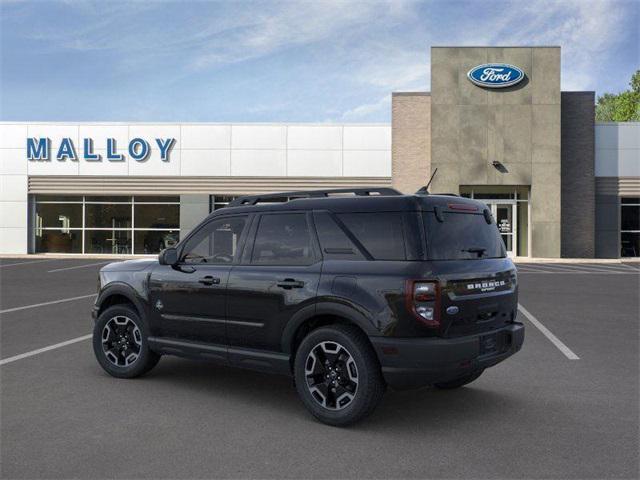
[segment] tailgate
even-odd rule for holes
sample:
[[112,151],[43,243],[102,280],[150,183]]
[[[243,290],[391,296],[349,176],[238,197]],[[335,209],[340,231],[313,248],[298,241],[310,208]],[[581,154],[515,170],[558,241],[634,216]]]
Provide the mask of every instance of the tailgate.
[[491,331],[514,322],[517,312],[517,278],[515,268],[509,260],[483,260],[459,261],[447,262],[446,273],[438,275],[441,286],[441,297],[440,314],[443,336],[452,337],[472,335]]

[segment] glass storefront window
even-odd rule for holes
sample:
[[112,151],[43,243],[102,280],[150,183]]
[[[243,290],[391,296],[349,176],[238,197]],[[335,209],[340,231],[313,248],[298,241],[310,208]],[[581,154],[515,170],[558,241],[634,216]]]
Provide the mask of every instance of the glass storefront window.
[[135,203],[134,208],[135,228],[170,229],[179,229],[179,205],[153,204],[141,204]]
[[622,197],[620,209],[621,231],[621,257],[640,257],[640,197]]
[[180,196],[155,196],[151,195],[147,196],[134,196],[134,203],[175,203],[179,204],[180,200]]
[[82,230],[36,229],[35,242],[35,253],[41,253],[45,252],[54,253],[82,253]]
[[113,203],[131,203],[133,197],[129,196],[86,196],[85,199],[86,202],[92,202]]
[[82,228],[82,203],[40,203],[36,205],[36,228],[58,228],[64,230],[68,230],[74,228]]
[[82,203],[83,201],[83,196],[59,195],[38,195],[37,200],[39,202],[57,202],[55,203],[63,202],[67,202]]
[[636,257],[640,256],[640,232],[621,232],[621,257]]
[[165,248],[175,245],[179,239],[180,219],[180,211],[179,196],[98,196],[40,195],[35,198],[35,209],[33,221],[35,238],[34,246],[35,252],[114,254],[154,254]]
[[238,197],[232,196],[219,196],[217,195],[212,197],[213,210],[217,210],[225,207],[232,201]]
[[131,228],[131,204],[93,204],[87,203],[85,206],[85,228]]
[[134,254],[155,254],[166,248],[173,247],[179,242],[179,230],[174,230],[135,231],[134,236],[135,249]]
[[132,254],[131,230],[85,230],[85,253],[104,254]]
[[633,231],[637,230],[640,231],[640,205],[624,205],[623,203],[621,210],[621,229],[624,231],[632,230]]

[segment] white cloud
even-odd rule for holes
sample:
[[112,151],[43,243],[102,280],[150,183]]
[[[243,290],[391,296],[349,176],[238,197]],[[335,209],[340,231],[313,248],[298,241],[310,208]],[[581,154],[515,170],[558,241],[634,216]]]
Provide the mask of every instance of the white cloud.
[[460,26],[461,36],[454,38],[454,44],[497,45],[556,45],[562,47],[562,87],[566,90],[595,88],[598,71],[608,53],[629,34],[624,27],[631,9],[638,8],[636,3],[613,0],[566,0],[562,1],[542,0],[524,2],[516,1],[509,4],[498,4],[490,18],[479,24],[475,19],[469,19]]
[[390,101],[391,95],[387,94],[376,101],[370,103],[366,103],[355,107],[344,112],[341,117],[341,120],[346,121],[352,121],[365,119],[375,114],[385,111],[390,111],[391,102]]
[[[87,71],[104,71],[102,88],[123,88],[123,92],[111,92],[117,98],[144,84],[158,92],[179,98],[178,104],[192,98],[201,109],[220,104],[214,91],[217,84],[228,88],[229,78],[238,83],[238,98],[225,98],[225,107],[241,116],[268,118],[270,111],[276,117],[330,117],[346,120],[378,120],[390,117],[390,92],[399,91],[430,90],[430,45],[561,45],[563,60],[562,89],[599,89],[619,80],[605,77],[612,65],[611,52],[620,50],[625,41],[638,60],[637,25],[639,2],[607,0],[541,0],[445,2],[391,1],[387,2],[326,0],[283,2],[253,0],[245,2],[79,2],[67,0],[63,3],[46,3],[48,11],[54,12],[56,19],[44,18],[40,2],[28,2],[3,9],[3,26],[10,17],[15,43],[43,58],[51,53],[67,55],[76,62],[88,59]],[[18,18],[27,22],[17,28]]]

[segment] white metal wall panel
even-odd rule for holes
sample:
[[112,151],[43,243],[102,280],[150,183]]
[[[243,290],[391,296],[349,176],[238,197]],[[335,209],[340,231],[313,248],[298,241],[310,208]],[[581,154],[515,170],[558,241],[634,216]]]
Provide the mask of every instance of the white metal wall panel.
[[152,152],[158,150],[158,147],[155,142],[155,138],[175,138],[175,142],[173,146],[173,150],[180,150],[181,144],[180,125],[160,124],[155,125],[137,124],[131,124],[129,127],[129,140],[136,138],[141,138],[146,140],[149,142]]
[[231,149],[286,149],[286,138],[287,130],[285,125],[232,125],[231,140]]
[[342,150],[342,135],[343,127],[330,125],[322,126],[315,126],[296,125],[287,127],[287,148],[290,150]]
[[0,148],[0,175],[27,175],[27,162],[25,158],[26,153],[24,148],[19,149],[15,148]]
[[26,124],[20,125],[4,124],[0,124],[0,149],[19,148],[25,148],[25,139],[28,134],[28,128]]
[[181,176],[220,176],[231,175],[231,152],[229,149],[223,150],[193,150],[181,149]]
[[[81,124],[79,127],[78,140],[74,142],[76,149],[78,155],[84,155],[84,138],[89,138],[94,139],[93,146],[93,150],[101,154],[103,159],[106,159],[106,138],[113,138],[115,141],[116,152],[126,154],[128,147],[129,139],[129,127],[126,125],[99,125]],[[55,147],[59,146],[59,142],[56,142]]]
[[94,153],[99,154],[102,160],[93,162],[84,161],[82,160],[78,162],[79,175],[86,175],[105,176],[118,175],[125,176],[129,175],[129,161],[126,151],[128,140],[124,145],[125,150],[122,150],[119,143],[117,143],[118,153],[124,153],[126,158],[122,161],[107,161],[106,159],[107,151],[102,149],[94,149]]
[[640,177],[640,122],[627,122],[625,123],[608,123],[596,124],[595,131],[596,136],[595,169],[596,177]]
[[287,155],[287,176],[334,177],[342,176],[342,152],[338,150],[288,150]]
[[259,150],[249,150],[233,149],[231,152],[231,176],[286,176],[286,150],[271,150],[267,149]]
[[391,128],[387,126],[344,126],[344,137],[343,148],[346,150],[391,150]]
[[183,125],[181,128],[181,149],[231,149],[231,125]]
[[346,149],[343,153],[343,160],[344,164],[343,171],[343,175],[348,177],[355,176],[364,176],[391,177],[391,152],[387,150],[372,151],[360,150],[349,151]]

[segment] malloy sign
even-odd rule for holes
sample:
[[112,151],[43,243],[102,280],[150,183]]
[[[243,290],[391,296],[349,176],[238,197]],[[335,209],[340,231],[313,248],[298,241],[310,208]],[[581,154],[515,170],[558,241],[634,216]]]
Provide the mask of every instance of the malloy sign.
[[503,88],[515,85],[524,79],[524,72],[519,68],[513,65],[496,63],[497,64],[485,64],[479,65],[471,69],[467,74],[468,79],[475,84],[482,87],[493,88]]
[[[55,156],[53,156],[52,143],[50,139],[46,137],[27,138],[27,160],[32,161],[49,161],[53,158],[59,161],[78,161],[80,157],[77,151],[72,139],[68,137],[62,138],[59,145],[55,146]],[[134,138],[128,144],[126,151],[133,160],[140,162],[147,160],[152,148],[159,148],[161,161],[168,162],[171,149],[175,143],[175,138],[155,138],[155,145],[142,138]],[[115,138],[107,138],[104,143],[106,161],[118,162],[125,161],[125,153],[119,153]],[[103,160],[102,155],[96,152],[94,148],[94,142],[92,138],[84,138],[81,159],[92,162],[99,162]]]

